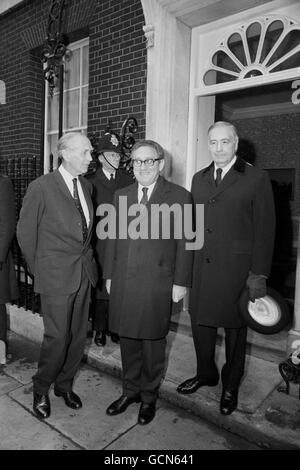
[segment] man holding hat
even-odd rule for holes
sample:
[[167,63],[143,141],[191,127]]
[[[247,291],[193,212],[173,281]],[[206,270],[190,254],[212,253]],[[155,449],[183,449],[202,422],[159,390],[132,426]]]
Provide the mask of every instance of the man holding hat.
[[[98,158],[100,164],[98,169],[91,175],[86,176],[94,186],[93,198],[95,212],[100,204],[108,203],[109,204],[113,202],[114,194],[116,190],[127,186],[133,183],[133,179],[129,173],[119,167],[121,155],[121,149],[119,140],[117,134],[106,132],[104,136],[99,140],[98,149],[99,153]],[[98,285],[94,293],[94,300],[92,306],[92,325],[95,332],[95,344],[100,347],[106,345],[106,336],[108,325],[108,296],[105,285],[102,278],[102,268],[104,260],[105,250],[106,245],[105,240],[99,240],[96,235],[96,231],[94,231],[94,241],[95,255],[98,267],[99,277]],[[118,342],[118,336],[112,333],[111,336],[112,341]],[[99,221],[99,217],[96,217],[96,226]]]

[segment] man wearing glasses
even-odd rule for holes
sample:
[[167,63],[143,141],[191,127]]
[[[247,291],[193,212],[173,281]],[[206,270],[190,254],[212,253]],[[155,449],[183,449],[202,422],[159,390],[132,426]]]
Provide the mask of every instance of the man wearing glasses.
[[[191,204],[191,194],[183,188],[165,180],[160,174],[164,167],[164,151],[158,143],[150,140],[136,142],[132,150],[132,162],[136,183],[115,193],[116,214],[119,214],[120,197],[127,197],[128,211],[135,204],[139,204],[141,209],[141,218],[148,218],[148,237],[133,237],[110,239],[106,251],[103,277],[107,279],[106,284],[110,297],[109,327],[111,331],[119,334],[123,374],[123,394],[107,408],[107,414],[111,416],[124,412],[131,403],[141,402],[138,418],[138,424],[146,425],[154,418],[159,386],[164,374],[166,337],[168,332],[172,301],[177,302],[183,298],[191,281],[192,251],[186,251],[184,234],[178,240],[174,235],[174,218],[170,218],[170,233],[168,238],[163,237],[160,227],[157,237],[153,237],[150,229],[151,223],[151,207],[163,204],[169,208],[175,204],[183,208],[184,204]],[[128,221],[128,228],[133,219],[130,215]]]

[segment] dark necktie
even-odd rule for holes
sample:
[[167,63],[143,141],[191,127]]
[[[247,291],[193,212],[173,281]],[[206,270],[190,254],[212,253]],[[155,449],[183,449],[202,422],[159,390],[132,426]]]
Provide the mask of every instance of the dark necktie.
[[222,178],[222,170],[221,168],[217,168],[216,173],[216,177],[215,184],[217,188],[221,182]]
[[141,198],[140,204],[146,205],[148,202],[148,197],[147,193],[148,191],[148,187],[143,187],[142,189],[143,193],[142,200]]
[[74,178],[73,181],[73,196],[75,203],[76,206],[81,216],[82,222],[82,226],[83,242],[83,244],[86,240],[88,232],[88,229],[86,220],[82,207],[79,197],[77,182],[77,178]]
[[110,174],[110,180],[111,182],[114,181],[114,174],[112,174],[114,173]]

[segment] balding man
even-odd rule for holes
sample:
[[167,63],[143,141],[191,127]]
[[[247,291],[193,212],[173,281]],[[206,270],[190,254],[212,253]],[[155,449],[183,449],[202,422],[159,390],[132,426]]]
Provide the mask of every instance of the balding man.
[[210,166],[195,174],[192,184],[192,193],[195,204],[204,204],[205,211],[204,242],[203,248],[195,252],[190,308],[193,338],[197,357],[197,372],[196,376],[183,382],[177,389],[179,393],[188,394],[195,392],[200,386],[216,386],[219,379],[219,373],[215,363],[215,350],[218,326],[225,328],[225,344],[226,360],[221,373],[223,389],[220,405],[220,410],[223,415],[230,415],[238,405],[238,390],[244,371],[247,329],[238,311],[238,301],[241,293],[246,286],[249,288],[249,297],[251,301],[266,294],[266,279],[270,271],[272,257],[275,225],[274,207],[272,191],[267,173],[252,166],[236,156],[238,137],[236,128],[229,122],[215,122],[208,131],[208,147],[213,161]]
[[41,176],[30,184],[24,199],[17,228],[17,237],[29,269],[34,277],[34,291],[40,294],[44,326],[44,335],[37,372],[33,378],[34,392],[33,408],[38,417],[43,419],[50,416],[50,403],[48,393],[50,387],[53,382],[55,396],[61,396],[68,407],[75,409],[83,407],[80,398],[72,391],[73,381],[83,354],[86,336],[91,284],[95,286],[97,279],[97,271],[90,243],[93,221],[93,207],[91,197],[92,185],[80,175],[86,173],[91,159],[92,146],[88,138],[80,133],[69,133],[58,139],[57,152],[63,163],[52,173]]

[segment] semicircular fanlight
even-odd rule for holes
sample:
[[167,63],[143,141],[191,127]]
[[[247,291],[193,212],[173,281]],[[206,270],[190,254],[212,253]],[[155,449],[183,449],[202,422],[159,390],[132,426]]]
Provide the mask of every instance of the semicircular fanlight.
[[247,25],[243,25],[231,34],[219,44],[216,50],[211,54],[209,66],[203,75],[203,81],[206,86],[259,76],[299,67],[300,63],[300,25],[286,18],[270,17],[264,17],[251,22]]

